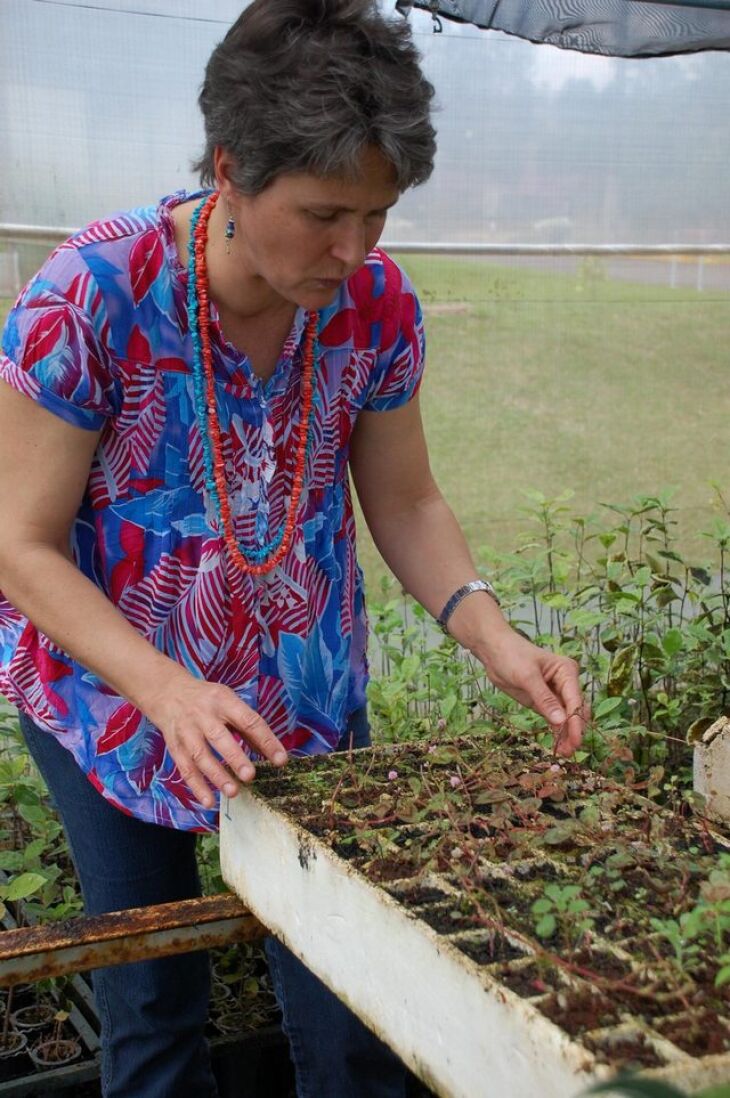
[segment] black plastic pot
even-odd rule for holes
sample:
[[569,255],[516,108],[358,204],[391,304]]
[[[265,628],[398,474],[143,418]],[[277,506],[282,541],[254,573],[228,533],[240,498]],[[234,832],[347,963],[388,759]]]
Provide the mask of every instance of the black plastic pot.
[[15,1030],[10,1030],[7,1035],[6,1044],[0,1047],[0,1086],[5,1079],[10,1078],[16,1073],[21,1062],[27,1060],[27,1039],[26,1035]]
[[39,1004],[20,1007],[11,1013],[11,1022],[16,1030],[28,1033],[42,1029],[53,1025],[57,1007],[50,1004]]
[[81,1043],[76,1038],[67,1038],[55,1039],[51,1038],[40,1042],[32,1046],[28,1052],[29,1057],[37,1070],[43,1072],[51,1071],[75,1062],[81,1057],[82,1051]]

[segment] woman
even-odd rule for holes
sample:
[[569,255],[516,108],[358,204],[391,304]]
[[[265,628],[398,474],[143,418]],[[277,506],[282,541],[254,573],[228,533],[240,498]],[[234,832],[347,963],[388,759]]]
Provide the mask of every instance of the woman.
[[[479,582],[461,532],[430,475],[418,404],[424,342],[419,305],[406,275],[375,244],[401,191],[429,177],[435,147],[429,112],[432,89],[422,76],[406,23],[383,20],[372,0],[255,0],[212,54],[200,98],[206,129],[201,194],[174,194],[154,206],[94,224],[59,247],[21,296],[6,325],[0,369],[0,639],[2,692],[20,708],[23,731],[63,817],[89,913],[176,900],[197,894],[194,832],[216,828],[218,795],[254,778],[253,755],[283,764],[289,755],[330,751],[349,739],[367,744],[365,619],[348,480],[350,470],[370,529],[384,558],[405,587],[481,660],[493,682],[542,714],[559,733],[559,751],[569,755],[581,740],[580,695],[575,664],[531,645],[508,627],[488,586]],[[104,1096],[202,1098],[216,1093],[202,1034],[207,1012],[208,968],[203,954],[102,970],[94,980],[103,1022]],[[302,1096],[403,1095],[402,1066],[281,946],[270,942],[269,953]]]

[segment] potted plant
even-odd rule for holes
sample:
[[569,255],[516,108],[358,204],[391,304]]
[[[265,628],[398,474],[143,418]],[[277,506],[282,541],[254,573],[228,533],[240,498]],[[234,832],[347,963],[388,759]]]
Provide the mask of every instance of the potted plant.
[[25,1054],[27,1043],[27,1036],[13,1027],[11,1020],[11,1015],[14,990],[11,986],[8,990],[4,1005],[2,1025],[0,1032],[0,1082],[17,1074],[17,1059]]
[[54,1017],[54,1027],[51,1037],[40,1041],[31,1046],[29,1050],[29,1056],[38,1070],[46,1070],[52,1067],[60,1067],[73,1062],[81,1056],[81,1044],[77,1037],[69,1035],[63,1027],[69,1017],[68,1011],[57,1010]]

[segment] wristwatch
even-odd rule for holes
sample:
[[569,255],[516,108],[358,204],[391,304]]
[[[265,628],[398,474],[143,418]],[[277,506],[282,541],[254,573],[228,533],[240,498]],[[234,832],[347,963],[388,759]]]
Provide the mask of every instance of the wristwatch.
[[438,625],[447,633],[447,624],[449,619],[457,607],[465,597],[476,591],[486,591],[500,606],[500,601],[494,589],[490,583],[484,580],[474,580],[460,587],[450,598],[444,607],[441,613],[436,620]]

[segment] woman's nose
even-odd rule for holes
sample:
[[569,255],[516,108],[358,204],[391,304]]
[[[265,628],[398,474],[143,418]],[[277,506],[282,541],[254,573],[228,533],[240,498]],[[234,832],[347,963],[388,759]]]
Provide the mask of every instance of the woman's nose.
[[331,248],[331,254],[350,271],[357,270],[364,262],[368,252],[365,226],[361,223],[352,222],[340,227]]

